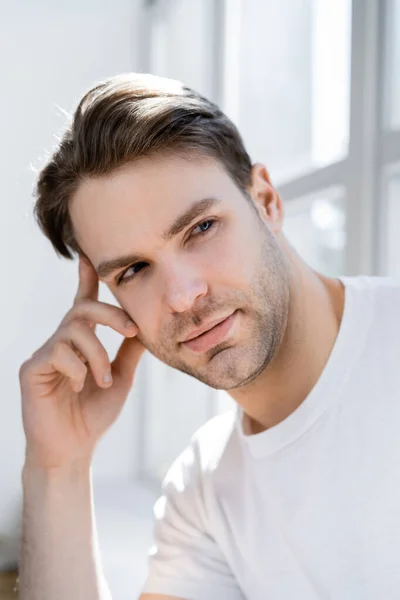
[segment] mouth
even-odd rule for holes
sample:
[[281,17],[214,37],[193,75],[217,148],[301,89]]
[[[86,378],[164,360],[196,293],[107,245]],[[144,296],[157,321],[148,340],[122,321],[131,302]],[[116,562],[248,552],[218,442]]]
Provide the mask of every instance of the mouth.
[[181,342],[184,347],[194,352],[199,353],[204,352],[221,342],[230,334],[237,319],[238,311],[234,311],[233,313],[207,330],[183,342]]

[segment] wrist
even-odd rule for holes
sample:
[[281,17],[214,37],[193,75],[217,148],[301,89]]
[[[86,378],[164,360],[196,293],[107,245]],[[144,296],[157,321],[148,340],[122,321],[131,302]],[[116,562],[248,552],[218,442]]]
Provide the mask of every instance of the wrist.
[[68,462],[56,464],[57,463],[43,463],[40,461],[33,455],[26,453],[25,460],[22,471],[22,479],[24,482],[27,478],[34,477],[38,477],[46,479],[61,479],[74,480],[86,477],[91,474],[92,459],[90,458],[75,459]]

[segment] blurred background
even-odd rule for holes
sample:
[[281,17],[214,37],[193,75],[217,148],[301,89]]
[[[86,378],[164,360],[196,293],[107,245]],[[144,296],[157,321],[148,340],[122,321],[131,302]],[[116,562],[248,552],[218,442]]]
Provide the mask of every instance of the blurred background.
[[[0,123],[2,290],[0,297],[1,332],[0,461],[0,570],[8,571],[17,565],[21,501],[20,474],[24,457],[18,374],[19,367],[53,332],[72,303],[77,287],[77,262],[58,258],[32,218],[34,175],[52,148],[82,94],[98,80],[127,71],[149,72],[179,79],[218,103],[240,129],[253,161],[264,161],[286,205],[286,235],[308,262],[324,274],[400,275],[400,0],[68,0],[18,0],[12,3],[0,0],[0,62],[1,68]],[[104,566],[114,600],[135,599],[146,574],[146,556],[152,537],[152,507],[165,471],[202,422],[232,406],[229,397],[169,368],[146,354],[140,365],[136,384],[117,423],[100,443],[93,467],[97,519]],[[100,326],[98,335],[112,356],[122,339],[119,335]],[[102,286],[100,300],[114,303],[113,297]]]

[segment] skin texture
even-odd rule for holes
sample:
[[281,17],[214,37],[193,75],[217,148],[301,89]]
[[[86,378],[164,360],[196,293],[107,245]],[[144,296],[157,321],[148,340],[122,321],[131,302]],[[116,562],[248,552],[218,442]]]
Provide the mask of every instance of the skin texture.
[[[196,160],[167,156],[139,160],[103,177],[86,179],[70,202],[70,212],[77,239],[85,255],[96,269],[103,261],[134,253],[140,260],[133,269],[126,266],[102,277],[120,305],[131,317],[139,329],[138,338],[149,351],[162,361],[216,388],[227,390],[257,425],[265,428],[285,417],[305,398],[326,362],[338,330],[343,296],[341,283],[319,276],[303,263],[287,242],[282,232],[283,214],[282,203],[263,164],[254,165],[247,198],[216,160],[200,157]],[[237,315],[231,334],[219,345],[203,353],[192,352],[180,342],[195,328],[236,311]],[[176,236],[166,239],[162,235],[191,204],[210,197],[219,199],[218,205],[200,215]],[[317,356],[306,356],[314,348],[317,334],[323,340]],[[280,406],[268,397],[275,387]],[[295,377],[293,391],[287,379],[289,374]],[[299,371],[306,362],[308,367],[304,377]],[[126,283],[117,286],[117,278],[126,277]]]

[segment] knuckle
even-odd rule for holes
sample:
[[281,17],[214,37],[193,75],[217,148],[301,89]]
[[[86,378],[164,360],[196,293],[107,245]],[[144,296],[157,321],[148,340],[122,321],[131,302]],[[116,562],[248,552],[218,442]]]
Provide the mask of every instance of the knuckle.
[[68,324],[67,329],[68,333],[70,337],[80,336],[83,331],[86,331],[87,327],[87,323],[85,323],[82,319],[78,318],[76,318]]
[[52,347],[51,354],[53,358],[54,361],[54,359],[58,359],[63,355],[65,348],[64,344],[61,340],[56,340],[53,345]]
[[66,314],[63,320],[63,323],[67,323],[81,317],[83,312],[87,311],[91,302],[91,301],[84,298],[75,300],[73,305]]
[[81,298],[77,300],[76,304],[72,309],[74,312],[87,310],[91,308],[93,304],[93,300],[86,298]]

